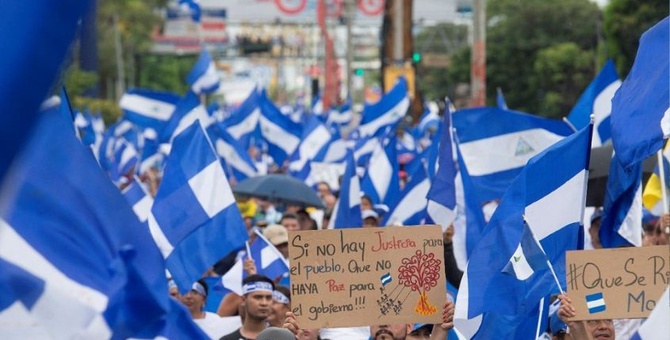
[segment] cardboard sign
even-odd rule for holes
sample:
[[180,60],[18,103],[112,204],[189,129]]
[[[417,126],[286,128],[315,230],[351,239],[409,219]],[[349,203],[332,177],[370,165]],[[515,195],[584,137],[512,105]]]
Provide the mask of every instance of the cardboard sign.
[[402,323],[441,323],[442,306],[446,300],[446,287],[441,227],[437,226],[407,226],[401,227],[366,228],[289,232],[289,258],[291,281],[291,295],[292,307],[301,328],[347,327]]
[[633,247],[599,250],[577,251],[568,251],[566,257],[566,280],[568,293],[577,314],[574,320],[614,319],[625,318],[646,318],[654,308],[670,281],[670,251],[668,246],[650,246],[648,247]]

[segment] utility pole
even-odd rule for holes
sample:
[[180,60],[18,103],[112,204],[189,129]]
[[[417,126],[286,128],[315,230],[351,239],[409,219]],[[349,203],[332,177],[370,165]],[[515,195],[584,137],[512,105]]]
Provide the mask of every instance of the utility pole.
[[473,42],[471,58],[471,106],[486,106],[486,0],[473,0]]
[[346,79],[347,97],[352,99],[352,95],[353,59],[353,50],[352,29],[355,13],[356,0],[345,0],[344,7],[345,5],[346,31]]

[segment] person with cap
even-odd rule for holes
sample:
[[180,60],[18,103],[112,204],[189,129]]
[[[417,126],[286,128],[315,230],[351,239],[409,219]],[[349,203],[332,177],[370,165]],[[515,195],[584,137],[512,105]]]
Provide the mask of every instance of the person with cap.
[[[277,224],[273,224],[266,227],[263,231],[263,236],[285,257],[283,258],[288,258],[288,232],[287,228],[281,225]],[[296,220],[296,226],[297,224],[297,218]]]
[[361,212],[361,216],[363,220],[363,228],[370,228],[379,227],[379,216],[377,212],[371,209],[366,209]]
[[186,306],[190,313],[195,324],[199,326],[204,333],[211,339],[217,339],[227,332],[230,329],[240,324],[239,319],[222,319],[216,314],[204,310],[205,304],[208,294],[208,285],[204,279],[200,279],[192,285],[191,289],[182,298],[182,303]]
[[222,340],[252,340],[257,339],[260,333],[266,328],[267,324],[266,320],[272,313],[273,294],[275,286],[273,281],[269,278],[262,275],[257,274],[246,277],[243,281],[243,298],[242,303],[244,306],[244,314],[242,326],[235,331],[220,338]]
[[273,293],[273,297],[272,312],[266,321],[268,322],[270,326],[281,327],[284,325],[285,318],[287,312],[291,311],[290,293],[290,289],[286,286],[280,285],[276,285]]

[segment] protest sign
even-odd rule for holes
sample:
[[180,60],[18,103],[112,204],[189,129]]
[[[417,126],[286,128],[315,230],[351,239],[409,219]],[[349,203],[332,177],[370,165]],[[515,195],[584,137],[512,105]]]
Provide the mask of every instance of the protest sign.
[[670,252],[668,246],[650,246],[648,247],[632,247],[611,249],[580,251],[568,251],[566,257],[566,278],[568,294],[576,311],[576,315],[573,320],[615,319],[624,318],[644,318],[648,316],[667,287],[670,280]]
[[446,288],[441,227],[437,226],[365,228],[289,232],[289,255],[292,309],[301,328],[346,327],[401,323],[440,323],[443,304],[446,300]]

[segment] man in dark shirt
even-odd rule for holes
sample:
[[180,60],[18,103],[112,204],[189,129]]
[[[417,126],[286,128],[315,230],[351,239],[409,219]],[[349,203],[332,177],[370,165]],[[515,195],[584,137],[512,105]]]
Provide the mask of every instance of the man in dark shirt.
[[255,340],[258,334],[266,328],[266,320],[272,311],[274,284],[272,280],[267,277],[262,275],[255,274],[249,276],[243,280],[243,296],[244,314],[242,327],[235,331],[221,338],[220,340]]

